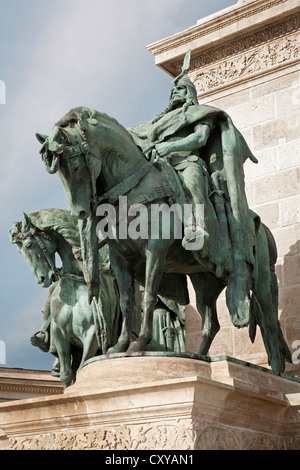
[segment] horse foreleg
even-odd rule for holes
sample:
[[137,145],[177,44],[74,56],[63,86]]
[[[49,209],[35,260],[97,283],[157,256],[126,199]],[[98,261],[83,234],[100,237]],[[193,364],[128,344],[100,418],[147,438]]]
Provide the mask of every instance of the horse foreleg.
[[97,351],[98,346],[95,325],[91,325],[85,335],[85,337],[83,343],[83,349],[81,361],[77,370],[77,373],[81,370],[85,362],[86,361],[91,358],[94,357]]
[[120,308],[122,315],[122,326],[120,335],[116,344],[108,349],[107,354],[117,353],[126,351],[130,343],[130,339],[132,330],[132,319],[134,304],[134,277],[132,272],[123,257],[110,250],[110,259],[112,268],[119,288]]
[[164,269],[166,253],[166,245],[165,240],[149,240],[146,252],[145,288],[143,298],[143,322],[141,330],[137,340],[130,345],[128,352],[141,352],[147,350],[147,345],[152,341],[153,316],[154,310],[157,303],[157,295],[159,286]]
[[198,312],[201,316],[202,320],[202,335],[200,343],[196,353],[200,355],[207,355],[210,347],[214,339],[220,328],[217,316],[216,302],[221,292],[225,287],[222,282],[210,273],[197,273],[189,275],[196,293],[196,303]]
[[64,389],[71,385],[72,381],[71,353],[70,352],[70,343],[67,339],[65,334],[59,326],[54,322],[53,323],[52,331],[54,344],[57,352],[58,357],[60,366],[60,379],[63,385]]
[[258,278],[253,288],[253,293],[258,304],[261,312],[259,324],[262,334],[268,356],[268,362],[274,372],[278,373],[282,373],[285,368],[284,360],[286,356],[281,354],[280,347],[281,347],[280,340],[284,341],[278,319],[278,310],[277,287],[272,284],[272,275],[270,267],[270,258],[266,235],[261,226],[257,234],[257,255],[256,260],[257,266]]

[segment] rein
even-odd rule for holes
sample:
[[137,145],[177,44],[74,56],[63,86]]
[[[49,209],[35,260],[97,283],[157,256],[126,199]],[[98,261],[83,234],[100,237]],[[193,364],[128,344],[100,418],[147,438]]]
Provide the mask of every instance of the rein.
[[41,250],[45,257],[50,267],[56,275],[60,275],[58,273],[58,270],[50,257],[48,253],[45,245],[41,237],[38,235],[36,230],[35,229],[31,231],[32,236],[33,236]]
[[83,275],[77,275],[75,274],[62,271],[60,271],[60,277],[63,278],[69,279],[75,281],[85,284],[86,284],[86,282]]
[[[30,229],[30,233],[34,238],[42,252],[49,266],[53,271],[55,275],[59,278],[65,278],[69,279],[86,284],[86,282],[83,275],[79,275],[62,271],[62,269],[56,267],[48,253],[47,249],[43,241],[41,236],[37,234],[37,230],[34,226],[34,228]],[[23,238],[28,235],[27,234],[23,234],[22,238]],[[49,238],[46,234],[43,235],[46,237],[50,240],[50,236]]]
[[46,259],[50,267],[58,278],[64,278],[79,282],[86,284],[85,280],[83,275],[78,275],[71,273],[62,271],[62,269],[58,268],[56,268],[55,263],[54,264],[48,254],[46,247],[42,239],[39,235],[38,236],[35,230],[34,230],[32,234],[38,244]]
[[134,172],[130,175],[124,180],[109,190],[96,200],[98,204],[104,200],[108,200],[109,203],[113,204],[117,201],[119,197],[124,195],[132,189],[140,182],[142,178],[146,176],[153,166],[155,161],[155,153],[154,151],[150,162],[146,162],[142,167],[139,165],[135,167]]
[[96,155],[91,151],[86,139],[85,131],[79,126],[80,134],[83,140],[81,143],[73,145],[67,146],[66,145],[61,155],[62,159],[67,159],[71,157],[79,156],[83,155],[90,174],[90,180],[92,192],[92,200],[91,202],[97,205],[97,199],[96,182],[94,178],[93,179],[93,174],[92,165],[91,165],[88,157],[91,155],[98,159],[97,155]]
[[[153,166],[156,160],[156,153],[153,145],[144,152],[144,155],[151,150],[152,154],[150,161],[146,161],[144,165],[139,164],[135,166],[132,174],[122,181],[107,191],[100,197],[97,196],[96,183],[88,157],[89,154],[93,155],[95,158],[99,158],[93,153],[92,153],[86,140],[85,132],[80,128],[83,141],[79,144],[66,147],[62,155],[63,159],[71,157],[83,155],[90,173],[90,179],[92,191],[92,203],[96,206],[102,202],[107,200],[110,204],[116,203],[119,197],[124,195],[137,186],[142,179],[146,176]],[[167,185],[157,187],[147,191],[143,191],[140,195],[136,196],[129,204],[134,204],[147,203],[154,200],[172,196],[174,192],[169,185]]]

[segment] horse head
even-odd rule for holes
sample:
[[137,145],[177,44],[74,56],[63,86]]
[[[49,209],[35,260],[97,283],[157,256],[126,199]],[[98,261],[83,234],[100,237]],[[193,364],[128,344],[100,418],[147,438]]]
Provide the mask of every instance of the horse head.
[[101,165],[100,158],[92,158],[91,154],[95,155],[90,146],[90,138],[88,144],[86,138],[91,137],[92,129],[89,128],[88,119],[85,115],[87,111],[84,109],[79,116],[76,110],[71,111],[54,126],[50,135],[36,134],[37,139],[42,145],[40,152],[44,164],[47,171],[51,174],[57,173],[59,178],[63,184],[70,209],[73,215],[80,219],[85,219],[90,215],[91,209],[91,204],[95,199],[96,195],[95,182],[100,174],[101,170]]
[[44,164],[47,171],[51,174],[56,173],[61,181],[65,190],[70,210],[74,216],[80,219],[85,219],[89,216],[91,209],[91,202],[95,196],[95,191],[93,187],[93,182],[99,176],[101,169],[101,164],[99,159],[91,158],[89,152],[89,146],[85,139],[85,134],[80,126],[73,123],[67,126],[55,125],[50,135],[46,136],[41,134],[36,134],[37,139],[42,145],[40,152]]
[[46,233],[34,226],[29,216],[25,214],[22,222],[15,222],[9,232],[10,242],[17,245],[19,251],[24,257],[31,269],[38,284],[45,288],[50,287],[51,284],[58,279],[57,272],[55,265],[55,259],[56,245]]
[[[46,136],[39,134],[35,134],[42,146],[40,152],[47,171],[51,173],[57,173],[64,187],[70,210],[73,215],[79,219],[79,227],[85,274],[89,290],[89,300],[98,295],[99,284],[98,240],[96,230],[96,210],[98,203],[98,197],[102,195],[104,189],[108,190],[119,183],[139,165],[143,165],[145,160],[128,131],[114,119],[102,113],[83,107],[79,107],[72,110],[56,123],[50,135]],[[101,172],[103,187],[98,180]]]

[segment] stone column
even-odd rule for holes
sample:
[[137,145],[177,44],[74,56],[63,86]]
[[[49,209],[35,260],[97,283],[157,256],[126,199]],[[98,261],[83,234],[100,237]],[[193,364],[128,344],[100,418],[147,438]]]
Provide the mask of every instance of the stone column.
[[[298,0],[240,0],[233,6],[198,21],[195,26],[147,47],[155,56],[155,64],[174,77],[180,73],[183,57],[188,49],[192,49],[190,77],[196,86],[200,103],[213,105],[227,112],[246,139],[253,152],[260,162],[256,165],[249,161],[245,165],[245,177],[248,201],[251,209],[260,215],[262,220],[271,230],[277,243],[278,257],[276,268],[280,288],[279,307],[280,323],[293,356],[294,364],[286,366],[289,372],[299,376],[300,368],[300,168],[299,108],[300,104],[299,39],[300,7]],[[266,365],[266,356],[260,335],[253,344],[249,341],[247,328],[239,331],[232,326],[223,296],[219,301],[218,309],[221,328],[211,348],[210,355],[225,354],[260,364]],[[191,304],[187,310],[187,351],[194,352],[198,344],[201,321],[195,310],[194,299],[191,294]]]

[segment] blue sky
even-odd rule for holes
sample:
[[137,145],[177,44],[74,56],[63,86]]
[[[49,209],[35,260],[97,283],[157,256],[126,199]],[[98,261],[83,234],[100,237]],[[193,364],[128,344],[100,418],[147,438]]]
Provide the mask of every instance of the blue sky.
[[165,108],[170,93],[171,78],[154,65],[154,58],[145,46],[195,25],[199,19],[236,3],[231,0],[109,0],[1,0],[0,5],[0,79],[6,84],[6,104],[0,104],[0,187],[1,207],[0,230],[1,288],[0,305],[0,340],[6,345],[6,360],[2,367],[11,367],[50,370],[53,362],[53,357],[30,345],[29,337],[41,327],[42,311],[49,291],[37,285],[27,264],[9,240],[8,231],[14,221],[22,220],[22,213],[54,207],[68,209],[65,194],[57,176],[46,173],[39,157],[40,145],[34,136],[36,132],[49,134],[55,122],[73,107],[82,105],[98,109],[114,117],[125,127],[136,125],[150,119]]

